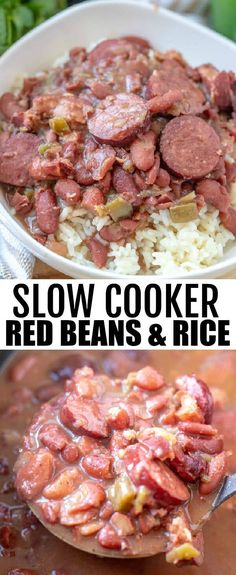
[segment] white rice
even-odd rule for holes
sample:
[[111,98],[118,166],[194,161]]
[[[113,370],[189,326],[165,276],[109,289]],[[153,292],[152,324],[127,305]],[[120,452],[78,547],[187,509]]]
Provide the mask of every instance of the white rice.
[[[119,274],[129,275],[144,274],[169,275],[199,270],[207,267],[217,262],[223,255],[224,249],[228,243],[234,240],[234,236],[221,224],[218,210],[209,206],[201,209],[197,219],[188,223],[180,224],[173,223],[168,210],[163,210],[150,214],[143,229],[138,229],[133,236],[124,241],[109,243],[107,269]],[[99,232],[103,226],[107,225],[112,222],[108,216],[102,217],[94,216],[85,209],[79,208],[64,207],[61,212],[59,227],[55,238],[67,246],[68,256],[71,260],[84,265],[95,266],[90,260],[89,250],[82,242],[87,238]]]

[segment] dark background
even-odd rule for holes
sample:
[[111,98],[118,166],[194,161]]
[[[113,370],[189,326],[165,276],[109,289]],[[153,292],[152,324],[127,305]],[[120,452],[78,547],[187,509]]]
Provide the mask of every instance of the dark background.
[[71,6],[75,4],[83,2],[85,0],[69,0],[68,3],[69,6]]

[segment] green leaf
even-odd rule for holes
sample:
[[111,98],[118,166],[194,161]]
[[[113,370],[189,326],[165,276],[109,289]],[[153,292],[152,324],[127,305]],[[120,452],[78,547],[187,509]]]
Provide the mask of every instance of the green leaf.
[[11,18],[15,28],[16,32],[16,37],[19,38],[25,32],[29,30],[33,27],[34,23],[34,20],[33,15],[31,11],[28,7],[22,5],[22,6],[19,5],[13,10],[11,14]]
[[0,45],[3,46],[7,43],[7,24],[6,13],[4,9],[5,8],[0,7]]
[[58,11],[62,9],[66,6],[66,1],[62,0],[31,0],[28,4],[28,6],[32,9],[34,13],[36,18],[41,21],[53,15]]

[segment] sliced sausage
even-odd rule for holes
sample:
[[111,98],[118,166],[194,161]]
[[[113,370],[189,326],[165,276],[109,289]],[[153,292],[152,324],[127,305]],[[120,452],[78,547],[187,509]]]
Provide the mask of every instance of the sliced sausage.
[[165,464],[159,461],[151,461],[148,458],[148,451],[144,450],[139,444],[126,448],[123,460],[125,464],[127,472],[132,480],[137,486],[144,485],[153,491],[156,499],[159,501],[162,506],[177,505],[183,503],[189,499],[190,495],[188,488],[185,485]]
[[131,203],[135,203],[139,202],[138,198],[138,194],[139,190],[136,186],[135,181],[132,174],[128,173],[119,166],[115,166],[113,173],[112,181],[115,191],[123,197],[127,201]]
[[135,139],[130,148],[131,156],[132,161],[136,168],[140,170],[146,171],[151,169],[154,163],[155,159],[155,149],[156,137],[154,131],[150,131]]
[[228,192],[225,187],[215,180],[207,179],[197,182],[196,190],[197,194],[203,195],[205,202],[212,205],[221,212],[227,212],[230,205],[230,197]]
[[177,90],[182,93],[182,98],[175,102],[173,104],[169,111],[170,115],[191,114],[198,114],[202,112],[205,99],[203,92],[200,89],[187,75],[183,67],[176,60],[168,59],[163,62],[158,70],[155,70],[149,79],[147,85],[146,96],[149,101],[156,96],[160,97],[171,91]]
[[226,229],[228,229],[232,234],[236,235],[236,210],[232,209],[234,208],[229,208],[227,212],[225,213],[220,214],[221,221]]
[[32,184],[32,179],[29,172],[31,164],[38,151],[38,148],[40,144],[40,138],[33,134],[20,132],[20,133],[10,135],[3,131],[0,135],[0,181],[7,184],[19,186],[26,186]]
[[221,149],[220,140],[214,129],[210,126],[203,119],[193,116],[182,116],[172,120],[167,124],[162,133],[160,143],[160,147],[163,159],[169,168],[178,175],[186,179],[198,179],[203,177],[213,171],[217,164],[221,153]]
[[36,217],[38,225],[41,231],[46,234],[54,234],[56,231],[58,226],[59,220],[60,209],[57,205],[56,196],[52,189],[48,188],[43,188],[36,192],[35,199],[35,205]]
[[217,489],[224,477],[226,473],[227,467],[227,456],[225,452],[222,452],[217,455],[211,459],[208,469],[208,473],[205,475],[204,480],[200,482],[199,489],[200,495],[204,496],[208,495]]
[[174,451],[175,457],[170,459],[169,464],[172,469],[177,472],[180,477],[185,481],[190,482],[195,482],[206,469],[206,463],[202,456],[198,454],[186,454],[183,450],[180,445],[174,446]]
[[86,241],[86,244],[89,249],[91,254],[92,260],[97,267],[100,268],[106,267],[105,266],[107,262],[108,252],[108,247],[100,242],[100,241],[94,238],[91,238]]
[[74,181],[75,180],[67,179],[62,179],[58,181],[57,182],[54,189],[56,196],[58,196],[63,200],[70,206],[74,206],[79,202],[81,194],[81,190],[79,184]]
[[122,145],[133,139],[135,135],[147,126],[149,118],[149,111],[146,103],[141,97],[134,94],[121,93],[113,96],[109,96],[97,107],[93,116],[88,121],[88,127],[89,131],[95,138],[98,142],[105,143],[109,143],[115,145]]
[[10,121],[15,113],[20,113],[24,111],[24,109],[19,104],[17,101],[16,97],[10,92],[6,92],[1,96],[0,101],[0,111],[5,118]]
[[149,50],[151,47],[149,42],[145,39],[141,37],[132,35],[127,35],[129,36],[124,36],[120,39],[128,41],[129,43],[134,44],[139,50],[146,49],[144,50]]
[[191,396],[196,400],[198,405],[201,410],[204,417],[204,423],[210,424],[212,420],[214,404],[212,395],[210,390],[206,384],[201,380],[194,375],[190,376],[184,376],[177,378],[176,383],[177,388],[181,390],[185,390]]
[[92,437],[99,438],[108,437],[109,433],[107,424],[104,418],[104,414],[101,405],[96,401],[85,398],[79,398],[76,393],[71,393],[62,407],[60,414],[62,423],[77,433],[83,433]]
[[92,65],[96,65],[107,60],[111,63],[115,58],[124,59],[124,60],[128,58],[130,52],[130,48],[132,48],[132,42],[127,38],[120,38],[116,39],[111,39],[105,40],[96,45],[88,54],[88,60]]

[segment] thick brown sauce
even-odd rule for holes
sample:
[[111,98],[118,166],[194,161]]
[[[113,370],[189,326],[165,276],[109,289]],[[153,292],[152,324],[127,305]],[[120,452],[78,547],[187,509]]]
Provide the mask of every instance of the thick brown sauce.
[[[236,499],[232,500],[216,511],[204,530],[206,551],[204,565],[200,568],[192,567],[176,568],[165,563],[164,557],[159,556],[148,559],[130,560],[123,560],[100,559],[76,550],[53,537],[39,524],[34,519],[17,497],[15,491],[11,486],[11,475],[0,475],[0,575],[5,575],[12,570],[18,568],[33,569],[38,575],[86,575],[96,571],[96,575],[119,575],[122,568],[122,575],[173,575],[178,572],[187,575],[233,575],[236,571],[236,549],[235,542],[236,520]],[[121,376],[148,363],[154,365],[171,381],[177,374],[195,372],[210,385],[220,387],[226,395],[226,404],[231,414],[231,421],[226,411],[224,417],[220,415],[216,425],[225,433],[226,448],[233,450],[235,455],[230,459],[231,470],[236,472],[236,425],[232,425],[232,411],[235,410],[235,424],[236,422],[236,352],[230,352],[181,351],[135,352],[94,352],[78,353],[37,351],[33,354],[29,352],[17,353],[18,359],[28,356],[36,356],[36,361],[24,376],[23,381],[13,384],[6,375],[9,370],[9,364],[2,373],[1,380],[0,419],[0,457],[7,457],[11,468],[16,458],[22,434],[29,423],[33,413],[40,406],[39,397],[45,401],[50,398],[45,396],[46,386],[53,384],[59,392],[62,384],[58,381],[53,383],[49,373],[59,366],[80,365],[82,361],[95,362],[97,370]],[[10,539],[10,547],[6,549],[2,545],[2,526],[11,523],[2,517],[5,504],[12,506],[11,511],[14,534]],[[32,390],[32,395],[27,390]]]

